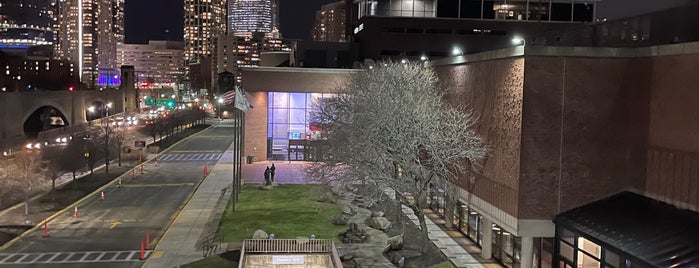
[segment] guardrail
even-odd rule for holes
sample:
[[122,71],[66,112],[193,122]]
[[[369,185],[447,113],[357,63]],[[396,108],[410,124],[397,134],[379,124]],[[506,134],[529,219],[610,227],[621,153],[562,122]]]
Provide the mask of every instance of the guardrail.
[[273,253],[326,253],[332,255],[333,264],[335,268],[343,268],[337,250],[333,241],[328,239],[319,239],[301,238],[299,239],[248,239],[244,240],[242,245],[239,265],[239,268],[244,268],[245,254],[252,253]]

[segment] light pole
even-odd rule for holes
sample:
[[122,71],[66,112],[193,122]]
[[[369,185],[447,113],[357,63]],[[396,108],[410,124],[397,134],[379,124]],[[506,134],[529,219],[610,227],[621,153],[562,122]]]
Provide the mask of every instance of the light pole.
[[219,120],[222,120],[221,113],[221,105],[224,101],[224,99],[223,98],[219,98],[218,101],[218,114]]
[[513,45],[520,45],[525,46],[526,44],[526,40],[524,38],[517,36],[511,40]]

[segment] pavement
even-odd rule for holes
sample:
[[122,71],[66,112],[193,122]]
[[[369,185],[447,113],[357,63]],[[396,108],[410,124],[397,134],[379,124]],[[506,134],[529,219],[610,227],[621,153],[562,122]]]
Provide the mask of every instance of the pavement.
[[[195,243],[206,233],[210,232],[206,223],[219,219],[226,205],[219,205],[222,194],[222,189],[228,188],[226,195],[230,194],[232,165],[232,148],[229,148],[219,162],[212,168],[210,173],[203,181],[162,238],[143,267],[152,268],[175,267],[202,259],[203,255],[201,251],[196,249]],[[456,267],[503,267],[493,260],[483,260],[480,256],[480,249],[470,240],[458,231],[446,228],[443,219],[426,209],[427,226],[430,239]],[[303,169],[305,162],[262,161],[243,165],[242,175],[244,183],[262,183],[264,179],[263,175],[266,167],[274,163],[276,167],[275,181],[281,184],[291,184],[308,183]],[[417,225],[418,219],[409,208],[403,206],[403,213]],[[222,245],[216,254],[226,250],[226,245]],[[227,196],[222,200],[228,200]]]

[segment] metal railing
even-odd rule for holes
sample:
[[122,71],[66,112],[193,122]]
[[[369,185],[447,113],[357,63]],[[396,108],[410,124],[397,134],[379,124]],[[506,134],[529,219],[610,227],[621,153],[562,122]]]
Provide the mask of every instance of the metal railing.
[[322,253],[331,254],[332,256],[333,264],[335,268],[341,268],[343,267],[337,250],[333,241],[328,239],[315,239],[301,238],[299,239],[248,239],[244,240],[241,251],[239,266],[240,268],[244,267],[245,255],[251,253],[268,253]]

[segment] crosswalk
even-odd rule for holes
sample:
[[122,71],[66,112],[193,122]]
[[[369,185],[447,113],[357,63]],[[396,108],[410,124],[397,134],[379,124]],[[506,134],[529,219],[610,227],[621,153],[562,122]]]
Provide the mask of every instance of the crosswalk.
[[[35,264],[50,263],[54,264],[65,263],[82,263],[105,262],[128,262],[141,261],[141,252],[137,250],[131,251],[100,251],[78,252],[47,252],[25,253],[0,253],[0,266],[3,264]],[[144,257],[146,257],[151,253],[151,249],[144,252]]]
[[168,162],[187,161],[215,161],[221,158],[222,153],[165,153],[167,154],[162,154],[158,156],[158,161]]

